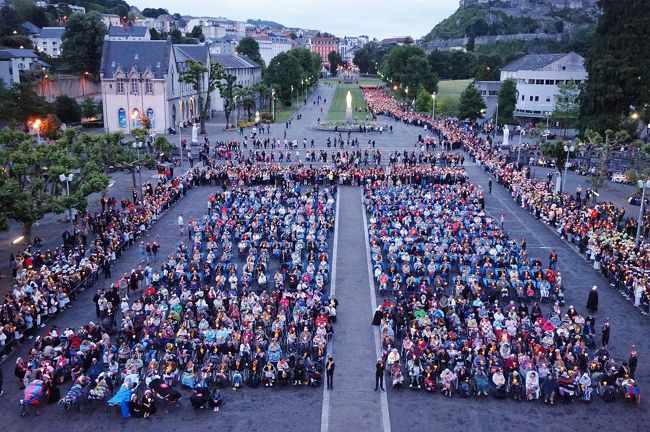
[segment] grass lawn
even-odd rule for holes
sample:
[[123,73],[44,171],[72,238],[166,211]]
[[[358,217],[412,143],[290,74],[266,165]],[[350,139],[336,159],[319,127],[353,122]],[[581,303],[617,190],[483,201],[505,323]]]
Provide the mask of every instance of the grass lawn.
[[438,88],[437,97],[442,98],[447,97],[451,97],[456,100],[459,99],[462,92],[472,80],[468,79],[469,80],[441,80],[438,84]]
[[[327,120],[338,121],[345,121],[346,101],[347,92],[350,91],[352,98],[352,115],[355,120],[366,120],[367,113],[364,111],[365,105],[363,94],[358,85],[349,85],[337,84],[335,94],[327,115]],[[355,111],[358,107],[361,111],[359,112]]]
[[291,118],[292,118],[295,113],[297,109],[294,101],[293,107],[283,107],[279,106],[280,104],[276,105],[275,118],[275,123],[285,122]]

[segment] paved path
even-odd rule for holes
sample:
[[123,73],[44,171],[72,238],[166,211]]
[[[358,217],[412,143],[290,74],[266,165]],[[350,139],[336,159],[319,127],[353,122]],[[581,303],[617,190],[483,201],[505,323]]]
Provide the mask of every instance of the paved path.
[[[334,387],[329,396],[329,409],[328,428],[321,422],[321,431],[383,431],[382,420],[381,398],[379,392],[374,392],[374,367],[377,355],[375,337],[371,323],[374,308],[370,296],[367,260],[365,252],[365,226],[361,202],[360,187],[342,187],[339,192],[340,201],[337,262],[336,295],[340,303],[337,313],[336,333],[331,350],[336,364]],[[327,395],[324,404],[324,412],[327,408]]]

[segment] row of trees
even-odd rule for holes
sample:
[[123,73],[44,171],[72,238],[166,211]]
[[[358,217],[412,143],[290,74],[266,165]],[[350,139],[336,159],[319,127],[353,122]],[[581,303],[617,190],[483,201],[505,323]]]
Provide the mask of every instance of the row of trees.
[[[3,168],[0,172],[0,228],[7,229],[9,220],[17,221],[23,225],[23,234],[26,241],[30,241],[32,225],[49,213],[59,214],[71,207],[83,212],[88,205],[87,198],[90,194],[105,191],[109,183],[109,178],[106,173],[112,169],[126,169],[131,170],[134,190],[136,189],[135,172],[139,166],[155,167],[155,159],[153,155],[145,151],[139,154],[128,144],[123,144],[124,137],[121,133],[101,135],[82,134],[75,130],[68,129],[60,139],[46,144],[38,144],[30,135],[9,129],[0,130],[0,142],[4,143],[0,151],[0,164]],[[154,144],[158,151],[169,150],[173,146],[163,137],[159,137]],[[66,185],[58,180],[61,173],[66,175],[74,173],[70,188],[70,195],[65,193]],[[136,130],[133,134],[136,140],[143,140],[148,132],[144,130]]]

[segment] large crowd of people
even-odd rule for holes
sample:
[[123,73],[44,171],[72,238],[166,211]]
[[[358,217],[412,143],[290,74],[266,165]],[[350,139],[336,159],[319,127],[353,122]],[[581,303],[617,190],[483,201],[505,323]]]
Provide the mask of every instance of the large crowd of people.
[[[636,222],[632,215],[626,217],[623,209],[610,202],[598,202],[591,206],[589,197],[596,198],[592,192],[581,194],[560,193],[550,180],[543,181],[532,178],[530,168],[519,169],[516,163],[508,161],[490,141],[479,136],[479,126],[475,124],[469,126],[449,119],[432,119],[431,115],[411,112],[380,88],[365,88],[364,93],[368,106],[375,115],[388,115],[406,123],[424,126],[430,129],[440,140],[454,146],[460,146],[510,191],[514,199],[538,218],[553,227],[568,241],[577,245],[580,250],[611,283],[645,313],[650,313],[650,240],[646,235],[637,247],[634,242]],[[646,211],[645,221],[650,221],[650,217]]]
[[302,189],[299,182],[290,181],[282,187],[258,186],[220,191],[209,197],[208,212],[200,219],[189,221],[186,238],[164,260],[160,268],[155,270],[148,265],[122,277],[106,292],[100,290],[95,297],[98,324],[91,323],[79,329],[53,329],[44,339],[38,339],[28,358],[20,359],[15,370],[28,390],[34,381],[41,382],[47,398],[57,398],[56,386],[69,378],[75,384],[61,399],[62,404],[72,404],[86,398],[121,406],[123,417],[148,417],[154,414],[156,398],[166,406],[176,405],[182,394],[175,388],[181,386],[194,390],[189,400],[194,408],[219,408],[221,401],[220,389],[227,387],[295,385],[316,386],[321,384],[326,358],[326,346],[335,329],[337,300],[328,294],[330,267],[330,238],[334,227],[336,187],[322,188],[318,185]]
[[77,225],[83,228],[78,231],[91,233],[93,238],[88,240],[88,235],[74,236],[77,240],[68,242],[53,250],[33,250],[29,248],[15,257],[14,287],[5,297],[4,302],[0,307],[0,350],[14,341],[20,341],[34,334],[38,328],[45,326],[45,321],[65,309],[80,289],[91,286],[95,283],[101,270],[109,278],[111,267],[124,248],[133,244],[145,231],[149,229],[163,211],[183,196],[186,190],[194,185],[193,173],[187,175],[168,180],[162,176],[154,187],[150,182],[146,185],[143,199],[132,201],[125,199],[119,202],[113,198],[102,197],[102,209],[94,214],[88,213],[79,218]]
[[375,284],[385,299],[375,314],[373,324],[379,326],[383,355],[379,362],[384,365],[394,386],[403,385],[452,396],[457,393],[464,397],[493,395],[498,398],[510,397],[521,400],[541,399],[552,405],[558,398],[591,400],[594,389],[606,399],[618,388],[635,401],[638,390],[633,379],[636,367],[636,352],[634,348],[628,361],[616,362],[608,351],[609,324],[605,321],[601,340],[596,340],[596,319],[591,315],[583,315],[572,306],[564,307],[564,289],[560,272],[529,257],[525,245],[509,238],[498,222],[484,213],[476,188],[470,184],[437,184],[426,187],[396,186],[380,182],[365,186],[365,201],[369,217],[369,237]]

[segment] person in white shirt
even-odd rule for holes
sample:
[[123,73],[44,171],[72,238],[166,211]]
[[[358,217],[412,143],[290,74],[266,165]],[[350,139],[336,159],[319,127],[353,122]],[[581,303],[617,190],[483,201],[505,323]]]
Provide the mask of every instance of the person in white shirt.
[[179,232],[181,236],[183,234],[184,224],[183,214],[181,213],[178,218],[178,222]]

